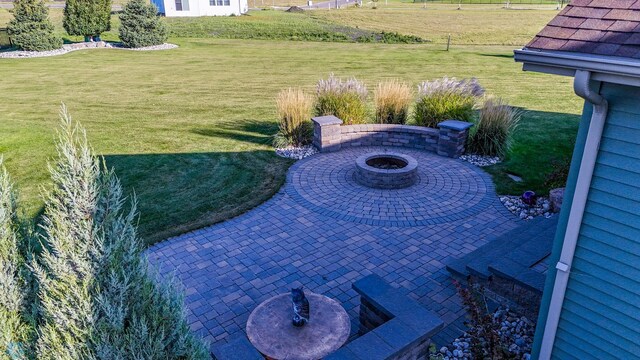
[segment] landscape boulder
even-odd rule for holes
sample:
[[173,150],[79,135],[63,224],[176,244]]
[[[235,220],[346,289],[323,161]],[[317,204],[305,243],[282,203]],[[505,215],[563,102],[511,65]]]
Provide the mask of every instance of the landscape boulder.
[[565,188],[557,188],[550,190],[549,197],[549,199],[551,204],[551,208],[553,212],[559,212],[562,206],[563,199],[565,190]]

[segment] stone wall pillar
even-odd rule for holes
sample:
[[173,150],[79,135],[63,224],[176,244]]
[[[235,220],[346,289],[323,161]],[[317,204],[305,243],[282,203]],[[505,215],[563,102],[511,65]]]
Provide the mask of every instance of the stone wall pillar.
[[474,125],[468,122],[453,120],[446,120],[438,124],[439,134],[437,150],[437,154],[443,156],[454,158],[458,158],[464,153],[467,140],[469,133],[469,128]]
[[333,115],[327,116],[313,117],[312,120],[314,129],[313,132],[313,145],[321,152],[331,152],[341,150],[341,131],[340,127],[343,121]]

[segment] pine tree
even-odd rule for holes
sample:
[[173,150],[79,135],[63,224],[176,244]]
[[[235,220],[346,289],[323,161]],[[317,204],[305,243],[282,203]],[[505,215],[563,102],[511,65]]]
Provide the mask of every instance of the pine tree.
[[136,213],[135,200],[127,207],[119,179],[91,154],[84,130],[73,124],[64,106],[61,113],[62,125],[58,147],[59,159],[50,168],[55,189],[47,196],[44,219],[44,241],[47,246],[41,258],[42,266],[36,266],[40,289],[42,322],[37,348],[39,359],[205,359],[209,357],[205,345],[193,336],[185,320],[183,299],[172,282],[161,282],[149,266],[142,254],[142,244],[137,236],[135,227]]
[[32,344],[35,336],[34,327],[35,314],[31,305],[34,301],[32,287],[32,278],[26,264],[29,259],[28,253],[29,247],[24,234],[19,229],[19,221],[17,215],[16,196],[12,188],[11,181],[4,167],[2,158],[0,158],[0,360],[10,359],[15,360],[32,358]]
[[167,33],[166,28],[158,15],[158,8],[153,4],[148,4],[143,0],[132,0],[126,4],[123,12],[120,16],[121,23],[119,30],[120,38],[125,47],[135,48],[163,44],[167,39]]
[[8,33],[14,44],[21,49],[27,51],[44,51],[57,49],[62,46],[62,39],[58,37],[54,34],[54,27],[48,19],[48,10],[43,1],[44,0],[15,0],[13,9],[11,10],[14,16],[7,26]]
[[111,4],[111,0],[67,0],[64,11],[63,26],[69,35],[84,36],[86,41],[99,40],[100,34],[110,30]]

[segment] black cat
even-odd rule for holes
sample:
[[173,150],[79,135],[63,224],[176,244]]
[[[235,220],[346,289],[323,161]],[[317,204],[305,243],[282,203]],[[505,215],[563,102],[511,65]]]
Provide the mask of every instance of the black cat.
[[294,315],[293,320],[293,325],[297,327],[302,326],[308,322],[310,318],[309,313],[310,315],[309,301],[305,296],[302,287],[298,288],[291,289],[291,293],[293,306]]

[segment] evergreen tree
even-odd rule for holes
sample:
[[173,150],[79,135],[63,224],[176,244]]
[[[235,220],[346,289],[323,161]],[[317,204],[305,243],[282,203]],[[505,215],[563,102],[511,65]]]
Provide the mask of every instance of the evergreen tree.
[[14,16],[7,26],[8,33],[14,44],[21,49],[27,51],[44,51],[57,49],[62,46],[62,39],[58,37],[54,34],[54,27],[48,19],[48,10],[43,1],[44,0],[15,0],[13,9],[11,10]]
[[26,264],[29,259],[28,253],[29,248],[23,232],[19,230],[16,199],[9,177],[0,157],[0,360],[10,359],[14,360],[32,358],[32,344],[35,336],[34,327],[35,315],[33,305],[32,278]]
[[130,211],[125,211],[126,200],[122,192],[122,186],[113,172],[91,154],[84,130],[73,124],[64,107],[60,113],[63,121],[58,146],[59,159],[50,168],[54,186],[46,201],[43,229],[45,233],[43,240],[47,246],[41,258],[41,266],[36,267],[40,290],[42,323],[37,348],[39,359],[206,359],[209,355],[203,343],[192,335],[184,317],[183,300],[172,283],[162,283],[149,268],[147,261],[142,254],[143,247],[136,233],[135,222],[136,218],[135,201],[131,202]]
[[153,4],[148,4],[143,0],[132,0],[126,4],[123,12],[120,16],[121,24],[119,30],[120,38],[125,47],[135,48],[163,44],[167,39],[167,33],[166,28],[158,15],[158,8]]
[[64,11],[63,26],[69,35],[84,36],[86,41],[99,40],[100,34],[110,30],[111,4],[111,0],[67,0]]

